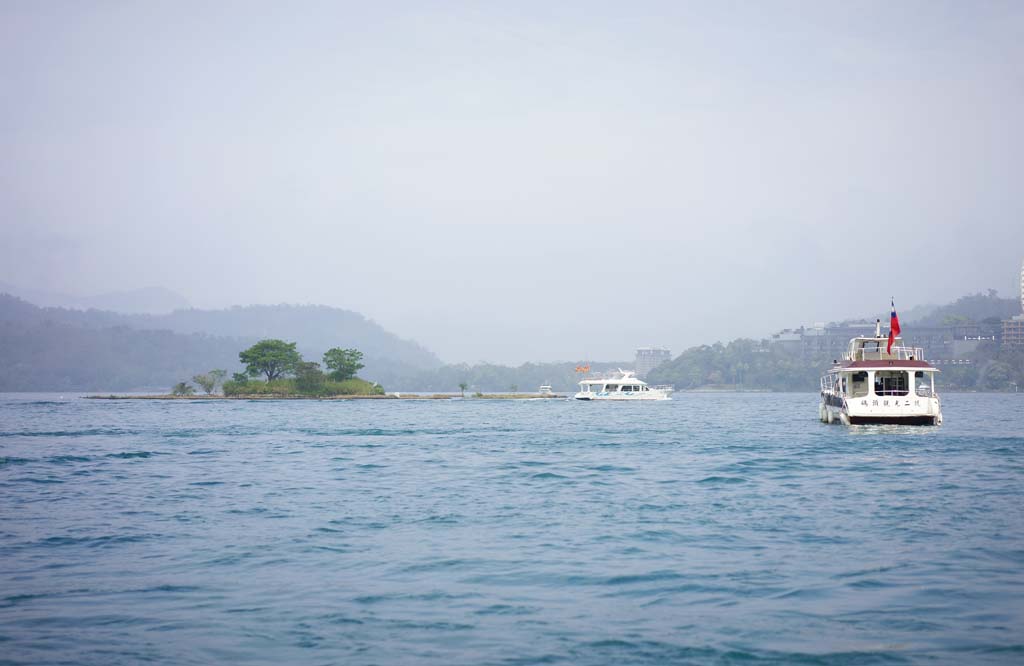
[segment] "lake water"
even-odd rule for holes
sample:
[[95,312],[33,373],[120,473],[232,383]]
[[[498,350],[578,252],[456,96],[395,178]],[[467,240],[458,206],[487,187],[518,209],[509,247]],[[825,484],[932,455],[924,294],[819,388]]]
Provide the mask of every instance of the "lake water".
[[670,403],[596,404],[563,401],[109,402],[54,395],[0,395],[0,663],[204,663],[416,664],[1023,663],[1024,659],[1024,395],[946,394],[942,428],[829,427],[818,422],[815,394],[677,394]]

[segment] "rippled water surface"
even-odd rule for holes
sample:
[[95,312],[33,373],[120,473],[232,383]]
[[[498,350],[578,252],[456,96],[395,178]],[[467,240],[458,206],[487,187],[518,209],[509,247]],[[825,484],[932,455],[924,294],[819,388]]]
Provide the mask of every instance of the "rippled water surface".
[[0,663],[312,663],[317,664],[1024,663],[1024,395],[945,395],[945,425],[939,428],[840,427],[818,423],[815,395],[681,394],[662,404],[592,404],[567,401],[112,402],[53,395],[0,395]]

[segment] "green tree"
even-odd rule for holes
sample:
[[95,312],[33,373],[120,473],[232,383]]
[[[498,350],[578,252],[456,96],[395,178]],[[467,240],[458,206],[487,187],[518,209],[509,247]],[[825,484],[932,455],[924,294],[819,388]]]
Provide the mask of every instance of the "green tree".
[[231,381],[239,384],[243,384],[248,383],[249,377],[247,373],[237,373],[233,373]]
[[207,395],[212,394],[216,388],[223,380],[228,371],[221,369],[216,369],[203,374],[196,375],[191,379],[204,390]]
[[323,386],[326,378],[322,371],[319,363],[308,361],[303,361],[298,364],[295,369],[295,385],[297,390],[303,393],[309,393],[313,394],[318,393]]
[[464,398],[466,389],[469,387],[469,384],[465,382],[460,382],[458,386],[459,386],[463,398]]
[[193,387],[186,382],[180,382],[172,388],[172,394],[178,396],[187,396],[194,395],[195,391]]
[[1001,361],[993,361],[984,369],[983,380],[985,388],[992,390],[1002,390],[1008,387],[1011,380],[1013,369],[1009,364]]
[[359,370],[365,367],[361,362],[363,358],[363,353],[355,349],[350,349],[332,348],[325,353],[323,358],[325,366],[331,371],[330,375],[333,380],[338,381],[343,381],[349,379],[354,378]]
[[296,367],[302,360],[301,356],[296,349],[296,343],[287,343],[278,339],[267,339],[258,342],[248,349],[239,353],[240,361],[247,366],[247,373],[251,376],[265,375],[268,383],[294,371]]

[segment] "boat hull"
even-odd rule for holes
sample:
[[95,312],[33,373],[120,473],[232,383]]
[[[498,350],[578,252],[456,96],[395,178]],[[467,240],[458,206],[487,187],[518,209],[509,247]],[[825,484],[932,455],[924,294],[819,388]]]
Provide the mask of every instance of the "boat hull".
[[926,426],[931,426],[936,425],[936,416],[921,415],[918,416],[848,416],[851,425],[863,425],[886,424],[903,425]]
[[905,409],[911,406],[904,403],[902,413],[883,408],[865,408],[857,404],[851,405],[840,397],[825,395],[819,405],[819,416],[821,421],[830,424],[837,423],[845,425],[872,425],[879,424],[925,426],[937,426],[942,424],[941,406],[937,398],[924,398],[917,401],[925,403],[924,409],[915,405],[909,412]]
[[624,402],[647,401],[664,401],[671,400],[671,397],[664,395],[656,395],[618,396],[602,396],[594,394],[579,393],[574,396],[575,400],[588,401],[607,401]]

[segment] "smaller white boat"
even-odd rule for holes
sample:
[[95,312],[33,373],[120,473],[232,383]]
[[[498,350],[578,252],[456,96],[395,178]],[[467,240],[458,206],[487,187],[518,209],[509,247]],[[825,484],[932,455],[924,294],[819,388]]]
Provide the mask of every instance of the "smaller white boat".
[[539,387],[538,393],[542,395],[554,395],[554,392],[552,386],[548,384],[546,384]]
[[671,400],[668,391],[651,387],[635,376],[635,372],[620,370],[605,376],[586,378],[579,382],[580,390],[574,397],[578,400],[600,401],[607,400],[625,401],[648,400]]

